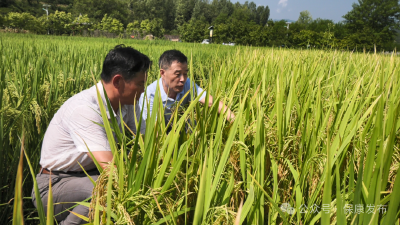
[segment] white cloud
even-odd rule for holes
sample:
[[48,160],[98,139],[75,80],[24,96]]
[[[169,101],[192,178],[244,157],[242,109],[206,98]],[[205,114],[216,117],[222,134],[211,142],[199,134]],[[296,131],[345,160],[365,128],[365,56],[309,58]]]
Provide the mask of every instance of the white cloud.
[[287,4],[288,0],[279,0],[278,5],[281,5],[282,7],[286,7],[288,3]]
[[282,10],[278,8],[276,11],[278,12],[276,13],[280,13],[281,11]]

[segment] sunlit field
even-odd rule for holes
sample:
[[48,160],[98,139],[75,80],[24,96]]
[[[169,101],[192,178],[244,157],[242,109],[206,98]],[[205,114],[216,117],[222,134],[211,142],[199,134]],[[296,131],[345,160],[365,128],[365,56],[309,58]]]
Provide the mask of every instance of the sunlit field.
[[148,116],[146,135],[132,135],[128,129],[114,129],[116,121],[104,122],[114,156],[114,165],[103,171],[96,184],[91,202],[82,204],[90,205],[91,211],[88,220],[91,224],[314,224],[398,224],[400,200],[400,178],[396,180],[400,157],[400,60],[397,56],[369,53],[355,53],[331,50],[299,50],[238,46],[208,45],[162,41],[141,41],[137,40],[0,34],[0,224],[51,224],[53,215],[34,208],[30,197],[35,175],[39,170],[40,148],[46,128],[57,109],[71,96],[94,85],[94,80],[99,80],[103,60],[108,51],[118,44],[131,46],[149,56],[153,63],[149,74],[148,85],[158,78],[158,58],[165,50],[178,49],[188,56],[191,79],[218,100],[224,101],[236,114],[234,123],[227,122],[225,116],[218,114],[218,105],[204,107],[196,101],[176,108],[171,131],[167,135],[162,105],[156,97],[153,113]]

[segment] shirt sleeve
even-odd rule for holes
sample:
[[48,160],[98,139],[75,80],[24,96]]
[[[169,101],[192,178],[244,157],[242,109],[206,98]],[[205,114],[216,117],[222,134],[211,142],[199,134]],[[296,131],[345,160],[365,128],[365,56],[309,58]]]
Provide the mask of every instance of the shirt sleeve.
[[[140,113],[142,109],[143,111],[143,112],[142,116],[143,120],[147,120],[148,114],[147,116],[148,112],[150,116],[151,116],[153,105],[154,97],[154,93],[149,93],[146,95],[145,96],[143,92],[140,98],[138,104],[140,107],[139,106]],[[144,97],[144,102],[143,100]]]
[[199,100],[199,101],[205,98],[206,96],[206,91],[203,92],[203,89],[196,84],[195,83],[194,89],[195,87],[195,91],[194,94],[195,92],[197,96],[201,95],[200,99]]
[[147,118],[147,101],[148,101],[145,95],[145,93],[142,93],[139,100],[137,104],[139,107],[140,112],[143,111],[143,115],[142,116],[143,120],[146,120]]
[[105,129],[101,126],[99,124],[103,125],[103,120],[99,112],[94,109],[87,106],[82,106],[74,109],[74,110],[71,114],[71,119],[68,121],[69,133],[75,145],[79,152],[88,152],[88,148],[91,151],[111,151],[110,146]]

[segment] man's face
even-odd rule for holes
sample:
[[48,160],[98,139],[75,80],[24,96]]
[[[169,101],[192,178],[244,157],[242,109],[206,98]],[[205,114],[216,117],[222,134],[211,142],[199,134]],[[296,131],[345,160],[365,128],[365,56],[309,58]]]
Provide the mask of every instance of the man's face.
[[138,72],[134,78],[126,82],[123,78],[122,81],[122,89],[119,90],[121,104],[127,104],[129,105],[135,103],[133,102],[139,100],[140,96],[144,91],[147,77],[147,72]]
[[164,69],[160,69],[161,78],[164,80],[166,86],[169,90],[170,93],[175,93],[175,94],[179,93],[183,90],[184,86],[185,83],[188,77],[188,68],[187,63],[181,63],[177,61],[173,61],[169,67],[170,68]]

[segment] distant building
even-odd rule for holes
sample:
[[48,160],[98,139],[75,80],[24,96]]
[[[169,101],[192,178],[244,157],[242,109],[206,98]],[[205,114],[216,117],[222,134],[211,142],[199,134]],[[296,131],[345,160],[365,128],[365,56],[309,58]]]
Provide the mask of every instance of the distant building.
[[180,40],[180,36],[178,35],[164,35],[164,37],[165,39],[170,41],[179,42]]
[[154,36],[151,34],[147,35],[144,37],[144,40],[154,40]]

